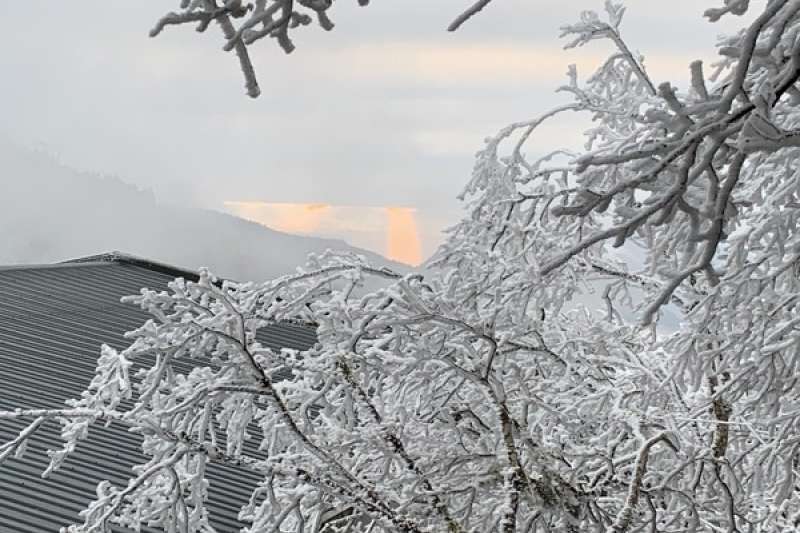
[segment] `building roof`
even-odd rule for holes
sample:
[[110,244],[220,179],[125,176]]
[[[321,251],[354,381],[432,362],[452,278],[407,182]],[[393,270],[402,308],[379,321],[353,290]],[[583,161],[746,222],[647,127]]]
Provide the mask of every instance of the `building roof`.
[[[142,287],[163,290],[174,277],[197,278],[192,272],[114,252],[60,264],[0,268],[0,411],[16,408],[62,408],[65,399],[77,397],[91,380],[101,343],[122,350],[128,345],[122,334],[141,325],[149,316],[137,307],[119,302],[122,296],[138,294]],[[142,461],[138,436],[127,432],[124,426],[95,427],[62,468],[44,480],[41,476],[49,461],[45,451],[62,447],[58,425],[50,423],[33,437],[23,459],[8,459],[0,468],[0,532],[29,533],[53,532],[73,523],[82,523],[78,514],[94,497],[96,484],[105,479],[124,486],[129,478],[131,465]],[[220,532],[238,531],[243,525],[237,519],[239,508],[246,503],[256,479],[252,473],[218,465],[209,465],[209,508],[212,525]],[[263,328],[257,337],[261,343],[274,349],[285,348],[306,349],[316,341],[313,328],[296,324],[279,324]],[[30,421],[0,420],[0,442],[8,441]]]

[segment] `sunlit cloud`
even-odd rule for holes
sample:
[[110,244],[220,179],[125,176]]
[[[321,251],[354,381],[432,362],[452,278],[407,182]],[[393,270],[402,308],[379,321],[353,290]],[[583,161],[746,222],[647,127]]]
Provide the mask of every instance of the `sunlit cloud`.
[[284,232],[303,235],[311,234],[319,230],[325,218],[330,215],[331,206],[327,204],[300,204],[282,203],[244,202],[225,202],[226,206],[234,211],[239,217],[267,225],[273,229]]
[[[509,85],[542,86],[553,86],[566,81],[567,64],[576,64],[579,73],[588,75],[607,58],[609,50],[600,45],[591,49],[563,50],[559,43],[548,45],[526,44],[502,44],[475,42],[461,45],[438,42],[394,42],[368,46],[353,46],[330,50],[318,57],[320,71],[329,76],[349,78],[361,82],[401,82],[407,85],[431,84],[440,85],[464,84],[468,87],[483,84],[495,85],[499,82]],[[694,59],[709,59],[701,53],[684,52],[677,54],[668,54],[661,52],[646,54],[645,63],[656,79],[669,78],[682,79],[688,77],[688,66]],[[350,66],[346,70],[339,68],[344,63]]]
[[353,245],[379,253],[393,260],[413,265],[421,263],[423,259],[422,239],[418,227],[416,210],[412,208],[389,206],[341,206],[325,204],[299,203],[275,203],[255,201],[227,201],[223,203],[227,210],[237,216],[261,224],[278,231],[300,235],[342,239]]

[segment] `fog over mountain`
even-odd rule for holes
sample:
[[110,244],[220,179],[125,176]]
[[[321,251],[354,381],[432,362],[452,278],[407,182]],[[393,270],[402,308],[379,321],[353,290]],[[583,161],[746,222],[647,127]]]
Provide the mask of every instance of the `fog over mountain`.
[[402,269],[402,265],[391,262],[377,254],[352,247],[343,241],[286,234],[230,215],[203,209],[179,207],[160,203],[151,191],[139,189],[115,177],[77,171],[62,165],[49,154],[20,148],[7,142],[0,142],[0,265],[50,263],[115,250],[162,262],[194,269],[205,265],[221,276],[242,280],[264,280],[290,272],[304,263],[309,253],[319,253],[329,249],[357,251],[374,263]]

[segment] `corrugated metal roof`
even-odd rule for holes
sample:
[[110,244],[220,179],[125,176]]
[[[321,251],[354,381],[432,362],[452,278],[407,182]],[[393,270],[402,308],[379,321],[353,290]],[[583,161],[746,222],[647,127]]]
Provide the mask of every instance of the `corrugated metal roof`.
[[[77,396],[90,382],[101,343],[123,350],[126,344],[122,334],[141,325],[149,316],[135,306],[120,303],[121,296],[137,294],[142,287],[161,290],[176,276],[193,277],[192,273],[168,266],[118,254],[106,254],[87,261],[29,267],[0,267],[0,410],[15,408],[63,408],[65,399]],[[35,435],[23,459],[10,459],[0,467],[0,533],[41,533],[58,531],[60,527],[80,521],[78,514],[93,497],[96,484],[105,479],[124,485],[130,475],[130,467],[141,460],[138,438],[119,425],[93,428],[89,437],[59,471],[44,480],[40,477],[48,462],[45,449],[62,447],[57,427],[52,422]],[[245,503],[256,478],[249,472],[212,464],[208,471],[211,522],[219,532],[236,532],[243,526],[236,519],[240,506]],[[316,341],[313,328],[295,324],[280,324],[261,329],[258,340],[271,348],[306,349]],[[0,442],[9,440],[26,422],[0,419]]]

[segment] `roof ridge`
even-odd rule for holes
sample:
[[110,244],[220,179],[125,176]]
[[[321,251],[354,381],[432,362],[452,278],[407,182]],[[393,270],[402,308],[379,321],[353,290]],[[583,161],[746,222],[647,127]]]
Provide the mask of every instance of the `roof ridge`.
[[197,271],[147,259],[118,251],[112,251],[53,263],[22,264],[0,265],[0,272],[9,271],[75,268],[90,266],[111,266],[115,264],[129,265],[176,277],[181,277],[195,282],[200,278]]
[[198,272],[190,269],[156,261],[114,250],[114,251],[77,258],[68,260],[58,263],[62,265],[103,264],[113,263],[122,264],[127,264],[147,269],[153,271],[187,279],[194,281],[198,281],[199,277]]

